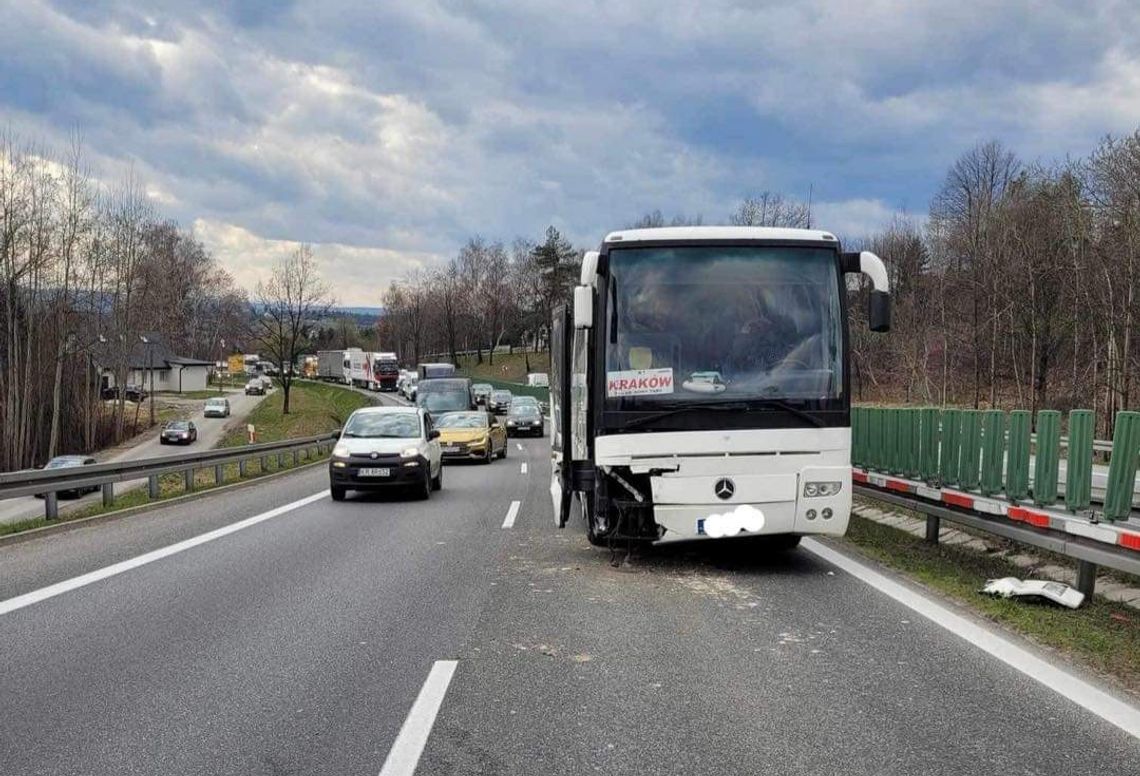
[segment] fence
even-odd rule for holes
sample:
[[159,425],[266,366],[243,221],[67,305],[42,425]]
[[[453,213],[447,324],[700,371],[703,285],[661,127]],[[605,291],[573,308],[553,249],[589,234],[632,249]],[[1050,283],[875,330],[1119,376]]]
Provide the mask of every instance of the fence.
[[[940,519],[947,519],[1077,559],[1078,587],[1087,594],[1093,593],[1097,564],[1140,575],[1140,529],[1131,521],[1140,453],[1140,412],[1119,412],[1112,443],[1093,440],[1094,416],[1090,410],[1073,410],[1068,417],[1069,437],[1061,438],[1061,413],[1047,410],[1036,414],[1036,435],[1031,431],[1031,413],[927,408],[858,408],[852,410],[853,477],[856,493],[926,514],[928,541],[938,541]],[[1094,507],[1094,450],[1111,452],[1107,474],[1098,473],[1101,499]],[[1063,501],[1060,486],[1062,443],[1067,449]]]
[[278,468],[284,468],[288,455],[294,465],[306,458],[321,454],[335,443],[338,434],[324,434],[309,437],[236,447],[157,457],[135,461],[98,464],[74,468],[20,471],[0,474],[0,500],[42,494],[45,499],[45,517],[50,520],[58,518],[58,492],[63,491],[80,491],[92,488],[102,489],[103,505],[112,506],[115,499],[115,484],[147,479],[148,497],[155,500],[160,497],[159,476],[181,472],[186,492],[193,491],[196,471],[213,467],[216,485],[224,481],[224,467],[228,464],[238,463],[240,476],[246,476],[249,462],[259,458],[262,472],[268,469],[271,456],[275,456]]
[[1042,409],[1036,416],[1036,435],[1031,430],[1031,413],[1023,411],[859,407],[852,410],[853,462],[858,467],[917,480],[933,485],[960,488],[987,496],[1001,496],[1015,502],[1030,501],[1039,507],[1050,507],[1060,502],[1061,445],[1067,447],[1063,504],[1072,513],[1089,512],[1093,507],[1094,451],[1111,452],[1097,518],[1112,521],[1128,520],[1132,511],[1140,451],[1140,412],[1118,412],[1112,443],[1099,442],[1093,438],[1094,416],[1090,410],[1073,410],[1068,417],[1069,436],[1061,437],[1061,412]]

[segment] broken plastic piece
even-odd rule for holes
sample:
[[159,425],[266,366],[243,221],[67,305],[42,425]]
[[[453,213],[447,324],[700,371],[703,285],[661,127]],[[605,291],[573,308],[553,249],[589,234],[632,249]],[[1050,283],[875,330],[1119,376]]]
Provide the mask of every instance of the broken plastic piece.
[[1076,609],[1083,603],[1085,595],[1070,586],[1060,582],[1036,580],[1022,580],[1011,577],[988,580],[981,592],[1008,598],[1015,596],[1020,597],[1036,596],[1045,598],[1069,608]]

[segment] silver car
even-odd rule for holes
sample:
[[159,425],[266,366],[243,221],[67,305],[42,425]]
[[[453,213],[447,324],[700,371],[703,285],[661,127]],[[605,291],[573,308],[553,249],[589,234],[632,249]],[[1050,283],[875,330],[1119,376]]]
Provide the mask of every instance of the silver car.
[[441,490],[443,470],[438,430],[434,429],[428,414],[418,407],[383,406],[361,408],[352,414],[344,427],[329,464],[330,490],[333,501],[344,501],[348,491],[372,491],[402,488],[413,490],[421,499],[428,499],[432,490]]

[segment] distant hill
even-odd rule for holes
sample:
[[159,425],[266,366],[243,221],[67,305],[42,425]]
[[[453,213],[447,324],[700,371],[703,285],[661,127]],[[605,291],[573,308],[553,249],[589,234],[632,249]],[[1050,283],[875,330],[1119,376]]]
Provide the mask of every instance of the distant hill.
[[332,315],[368,316],[377,317],[383,314],[385,308],[381,307],[337,307],[332,310]]

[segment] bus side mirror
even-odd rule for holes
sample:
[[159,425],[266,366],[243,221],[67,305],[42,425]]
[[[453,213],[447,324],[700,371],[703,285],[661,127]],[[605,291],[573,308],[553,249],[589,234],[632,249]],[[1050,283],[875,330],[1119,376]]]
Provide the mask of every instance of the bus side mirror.
[[869,327],[872,332],[888,332],[890,328],[891,307],[889,293],[881,291],[872,290],[869,298],[868,313]]
[[573,307],[573,321],[575,329],[588,329],[592,327],[593,317],[593,289],[589,286],[578,286],[574,288]]

